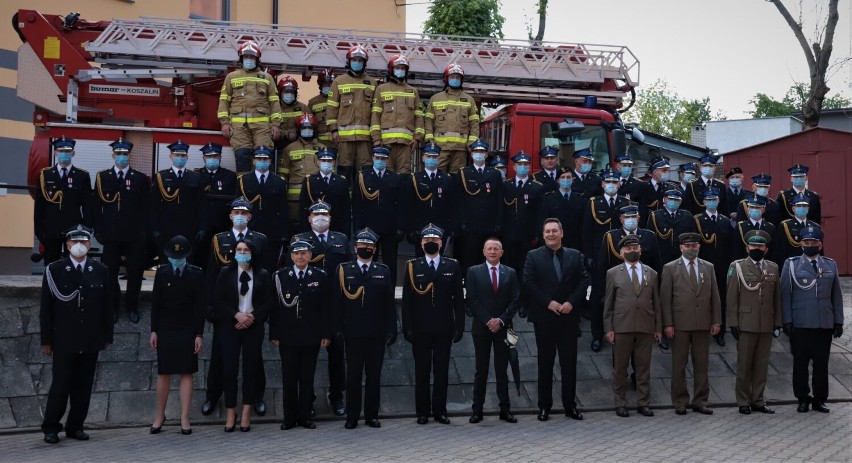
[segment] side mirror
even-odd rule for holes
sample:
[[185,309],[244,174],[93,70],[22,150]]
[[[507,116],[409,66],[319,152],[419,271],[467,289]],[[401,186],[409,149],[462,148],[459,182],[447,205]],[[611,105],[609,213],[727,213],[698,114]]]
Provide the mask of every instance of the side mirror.
[[612,152],[613,158],[623,155],[626,151],[626,140],[625,131],[619,128],[612,130]]

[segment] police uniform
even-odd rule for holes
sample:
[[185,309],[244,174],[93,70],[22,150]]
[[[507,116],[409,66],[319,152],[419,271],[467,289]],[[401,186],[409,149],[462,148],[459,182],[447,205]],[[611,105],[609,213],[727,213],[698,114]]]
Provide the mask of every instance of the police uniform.
[[[44,247],[44,263],[48,264],[59,259],[67,253],[64,246],[65,239],[64,232],[76,224],[90,225],[90,220],[86,215],[86,207],[92,191],[90,176],[88,171],[69,164],[66,168],[58,164],[42,169],[39,175],[39,188],[35,195],[34,220],[34,230],[39,241]],[[69,152],[73,155],[75,140],[63,136],[52,141],[56,158]]]
[[[732,334],[737,340],[737,368],[735,392],[737,404],[742,414],[750,414],[752,410],[767,413],[775,413],[766,404],[763,394],[766,383],[773,332],[781,328],[781,306],[779,268],[775,263],[764,259],[757,261],[749,257],[735,261],[729,266],[727,277],[727,302],[728,320]],[[749,231],[746,237],[747,244],[771,246],[771,237],[762,230]]]
[[[416,245],[420,238],[417,234],[428,224],[436,224],[448,234],[444,239],[445,245],[449,237],[449,233],[455,232],[458,225],[458,218],[453,215],[459,210],[455,207],[456,197],[454,186],[454,181],[450,174],[436,169],[430,172],[424,169],[403,180],[405,186],[402,191],[401,210],[403,228],[410,237],[410,241],[415,245],[415,256],[423,256],[422,247]],[[423,148],[424,154],[440,154],[440,149],[437,145],[430,143]]]
[[[196,170],[201,175],[201,181],[207,206],[208,230],[211,235],[230,228],[230,221],[228,215],[230,209],[229,204],[235,195],[237,179],[236,173],[228,169],[221,167],[220,162],[216,157],[221,155],[223,146],[210,142],[201,148],[201,152],[204,158],[205,166]],[[209,239],[201,243],[196,251],[199,255],[198,264],[205,264],[208,260],[207,254],[210,248]]]
[[[746,208],[747,203],[746,199],[756,193],[758,188],[766,188],[768,193],[771,182],[772,176],[762,173],[752,177],[755,188],[755,193],[748,193],[745,199],[740,201],[737,207],[737,221],[748,220]],[[781,209],[779,203],[767,195],[763,197],[765,200],[765,209],[763,214],[763,218],[774,226],[780,223],[782,218],[781,213]]]
[[291,230],[297,232],[302,222],[300,211],[300,197],[303,185],[306,178],[319,172],[318,163],[316,153],[322,149],[322,144],[315,139],[306,139],[301,137],[289,144],[284,148],[278,161],[277,173],[288,182],[288,213]]
[[[822,220],[821,207],[821,196],[812,190],[805,188],[803,183],[799,189],[795,186],[779,192],[776,202],[781,206],[783,219],[796,219],[793,208],[795,200],[802,195],[808,199],[810,207],[807,218],[810,222],[820,225]],[[801,164],[797,164],[787,169],[795,180],[802,182],[807,182],[807,176],[809,171],[809,167]]]
[[423,115],[418,91],[403,79],[398,79],[391,74],[386,82],[381,84],[376,88],[372,103],[370,134],[373,141],[389,146],[391,151],[388,168],[401,174],[408,174],[412,172],[411,159],[413,142],[419,142],[423,140],[425,133]]
[[[543,197],[541,210],[538,221],[539,229],[543,229],[544,220],[548,218],[558,218],[562,224],[564,230],[562,241],[563,246],[582,251],[584,239],[582,221],[577,218],[585,216],[589,200],[572,191],[570,187],[566,190],[560,189],[548,193]],[[565,170],[560,168],[557,172],[557,179]]]
[[[47,443],[55,443],[59,441],[57,434],[63,429],[61,421],[70,397],[70,408],[64,427],[67,436],[79,440],[87,440],[88,436],[83,432],[83,426],[88,410],[99,352],[113,342],[113,311],[111,305],[110,284],[107,266],[87,256],[80,263],[70,256],[47,265],[42,282],[40,316],[40,342],[42,347],[52,349],[52,380],[44,412],[44,419],[41,427]],[[92,232],[87,228],[79,225],[65,234],[68,242],[90,241]]]
[[[804,229],[808,227],[813,227],[820,228],[819,224],[806,218],[804,220],[795,217],[783,220],[776,228],[775,233],[772,239],[773,243],[772,250],[773,260],[782,264],[787,258],[800,256],[802,252],[801,247],[801,234]],[[809,206],[811,199],[805,195],[800,195],[791,200],[790,208],[794,210],[798,207],[802,207]],[[806,217],[810,215],[809,210]]]
[[[459,225],[460,235],[454,253],[459,259],[463,269],[481,263],[484,259],[482,252],[485,241],[488,237],[500,235],[504,213],[503,198],[503,180],[500,173],[494,168],[487,166],[478,167],[473,164],[461,169],[455,177],[455,189],[458,193],[457,209],[455,216],[459,218]],[[484,141],[478,140],[470,145],[471,151],[487,152],[488,146]]]
[[[530,176],[523,178],[517,177],[503,181],[503,214],[502,235],[505,254],[504,259],[505,264],[513,268],[519,273],[523,272],[523,267],[527,252],[535,246],[541,234],[541,230],[537,229],[538,219],[544,194],[543,186]],[[522,151],[512,157],[513,162],[531,162],[531,157],[526,153]]]
[[327,101],[326,116],[326,123],[331,133],[337,132],[339,139],[338,153],[340,172],[348,176],[360,171],[362,166],[370,163],[370,130],[372,101],[377,81],[363,72],[358,76],[349,69],[345,74],[337,77],[332,84]]
[[[591,171],[587,173],[578,172],[575,167],[574,174],[574,180],[572,184],[572,191],[587,199],[597,196],[603,195],[603,190],[601,186],[602,179],[598,175]],[[575,160],[580,157],[593,160],[593,157],[589,149],[582,149],[572,153]]]
[[[745,237],[747,233],[753,230],[762,230],[773,236],[776,230],[775,226],[762,216],[758,222],[750,218],[746,215],[743,215],[744,219],[739,221],[734,229],[732,240],[732,260],[746,257],[747,253],[746,247],[747,243]],[[748,203],[750,207],[766,207],[768,199],[756,194],[751,194],[744,202]],[[774,259],[774,255],[770,250],[770,254],[766,257],[772,260]]]
[[[732,260],[731,255],[731,239],[733,230],[731,221],[717,209],[708,211],[704,205],[706,201],[717,201],[721,207],[722,202],[719,191],[714,187],[710,188],[703,190],[701,203],[704,211],[694,216],[696,231],[701,237],[700,244],[699,257],[713,264],[720,295],[726,294],[726,277],[725,273]],[[722,320],[720,332],[715,338],[720,347],[725,345],[726,311],[726,299],[722,298]]]
[[[334,212],[334,219],[331,224],[331,229],[348,237],[351,235],[352,212],[349,188],[351,182],[345,177],[332,171],[328,173],[317,172],[307,177],[303,183],[299,197],[300,217],[301,228],[306,230],[310,228],[308,221],[309,207],[319,201],[326,203]],[[333,148],[323,147],[318,150],[316,155],[320,162],[336,161],[337,153]]]
[[[269,252],[279,254],[282,244],[286,244],[289,233],[289,228],[287,208],[287,184],[283,179],[270,171],[262,172],[255,170],[238,177],[238,193],[251,202],[253,206],[250,227],[266,235],[269,241]],[[254,151],[255,158],[262,159],[268,159],[271,155],[271,148],[259,145]],[[275,259],[279,258],[276,254]]]
[[[545,194],[558,190],[559,186],[558,179],[560,170],[558,167],[552,171],[548,171],[543,169],[537,172],[532,175],[533,179],[541,183]],[[559,153],[558,148],[551,146],[547,146],[540,150],[540,158],[551,157],[557,157]]]
[[[616,157],[616,161],[619,165],[620,180],[621,184],[618,190],[618,195],[626,198],[638,204],[639,212],[639,224],[647,223],[648,211],[648,198],[650,190],[647,183],[640,180],[632,176],[634,163],[631,156],[627,153]],[[621,166],[621,164],[629,164],[630,167],[626,166]]]
[[[282,429],[288,429],[298,424],[306,428],[315,428],[311,418],[311,408],[314,396],[314,378],[321,340],[332,338],[332,331],[329,280],[325,271],[310,264],[301,269],[294,265],[279,269],[273,276],[273,286],[276,292],[278,303],[271,311],[269,339],[277,342],[281,361],[283,392],[283,420]],[[296,240],[290,244],[289,253],[311,250],[310,243]]]
[[[661,261],[663,265],[676,259],[680,254],[680,250],[677,236],[683,233],[695,231],[695,223],[692,215],[688,212],[679,208],[672,212],[661,205],[661,208],[650,213],[646,228],[655,233],[658,242]],[[665,192],[666,200],[676,200],[682,198],[682,192],[679,190],[671,189]]]
[[[690,199],[690,209],[693,214],[699,214],[704,211],[704,192],[709,188],[715,189],[719,198],[719,204],[718,211],[726,215],[730,213],[727,207],[726,189],[724,183],[714,178],[712,172],[710,177],[705,177],[702,173],[697,179],[689,184],[687,195]],[[699,162],[702,169],[711,168],[715,173],[716,164],[718,160],[718,156],[708,155],[701,157]]]
[[[145,245],[148,227],[148,215],[143,213],[149,205],[150,182],[148,176],[126,165],[123,169],[115,165],[96,174],[95,191],[92,200],[92,215],[94,234],[103,246],[102,262],[109,268],[111,286],[112,304],[116,317],[118,316],[121,294],[118,279],[121,257],[125,257],[124,265],[127,270],[127,289],[125,306],[129,313],[131,321],[135,323],[139,322],[139,298],[145,264]],[[120,139],[110,144],[116,156],[129,156],[133,144]]]
[[472,96],[460,89],[454,89],[447,87],[444,91],[434,94],[430,99],[424,116],[425,134],[425,141],[431,141],[442,147],[442,152],[439,165],[439,170],[455,174],[466,165],[467,154],[466,147],[478,139],[480,118],[476,102]]
[[[616,193],[611,195],[603,194],[589,198],[583,221],[584,248],[582,253],[590,260],[599,256],[602,239],[607,232],[620,226],[618,218],[622,207],[629,205],[630,200],[617,194],[617,186],[615,186]],[[602,182],[616,183],[619,179],[619,173],[607,169],[603,174]]]

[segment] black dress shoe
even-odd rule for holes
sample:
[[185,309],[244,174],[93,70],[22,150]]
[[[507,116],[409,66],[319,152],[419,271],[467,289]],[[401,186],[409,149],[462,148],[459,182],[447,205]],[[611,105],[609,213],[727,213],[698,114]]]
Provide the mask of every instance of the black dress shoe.
[[824,402],[814,402],[811,404],[811,408],[815,411],[822,413],[829,413],[830,411],[828,407],[826,406]]
[[89,435],[83,431],[81,430],[78,430],[70,432],[66,432],[66,437],[77,440],[84,441],[88,441],[89,439]]
[[380,428],[381,424],[379,420],[377,419],[365,419],[365,424],[373,428]]
[[355,429],[358,425],[357,421],[349,421],[347,420],[344,425],[345,429]]
[[699,407],[693,407],[693,411],[702,414],[707,415],[711,415],[713,414],[713,410],[705,406],[701,406]]
[[469,423],[474,424],[481,422],[483,418],[482,414],[475,413],[474,412],[469,419]]
[[60,439],[58,435],[58,433],[46,433],[44,436],[44,442],[51,444],[54,444],[59,443]]
[[805,413],[809,411],[809,406],[808,402],[799,402],[799,403],[797,407],[797,412],[801,413]]
[[723,347],[726,345],[725,334],[721,333],[715,336],[716,343],[720,346]]
[[549,412],[543,409],[540,409],[537,419],[540,421],[547,421],[549,418]]
[[280,429],[283,430],[288,430],[292,429],[297,425],[294,423],[285,423],[280,425]]
[[[516,423],[518,422],[517,418],[513,416],[510,412],[501,412],[499,417],[500,419],[509,423]],[[480,414],[480,418],[481,420],[481,416]]]
[[426,416],[419,416],[417,419],[417,424],[423,425],[428,424],[428,417]]
[[678,415],[686,415],[687,413],[687,409],[684,407],[678,407],[675,409],[675,413]]
[[162,425],[157,427],[156,427],[152,425],[149,430],[149,433],[152,434],[158,434],[160,433],[162,429]]
[[229,427],[225,426],[223,430],[227,433],[231,433],[234,432],[235,428],[235,425],[233,425]]
[[216,402],[212,400],[208,399],[202,404],[201,409],[202,414],[206,416],[210,415],[215,409],[216,407]]
[[192,433],[192,429],[187,429],[181,428],[180,433],[183,435],[191,435]]
[[243,432],[249,432],[251,430],[251,426],[245,426],[247,427],[240,426],[240,431]]
[[316,426],[314,422],[310,420],[306,420],[306,421],[300,423],[300,426],[305,429],[316,429]]
[[436,417],[435,416],[435,421],[441,424],[448,425],[452,422],[451,421],[446,415],[440,415]]
[[615,411],[616,411],[616,415],[620,417],[629,417],[629,413],[626,407],[617,407]]
[[591,345],[591,350],[594,352],[598,352],[601,350],[602,344],[602,340],[599,338],[597,338],[592,340]]
[[740,414],[749,415],[751,414],[751,408],[748,406],[739,406],[739,412]]
[[575,420],[583,420],[583,416],[575,406],[574,408],[570,408],[566,410],[565,415],[567,417],[569,417]]
[[138,311],[136,310],[131,310],[129,313],[129,318],[132,323],[137,324],[140,320],[140,315]]
[[335,416],[344,416],[345,414],[345,406],[343,402],[339,402],[337,403],[333,403],[331,408]]
[[654,413],[649,407],[645,406],[641,406],[637,408],[637,412],[642,415],[646,417],[653,417]]
[[759,412],[766,414],[774,414],[776,410],[774,410],[769,407],[765,405],[761,406],[752,406],[751,409],[752,411]]
[[264,416],[266,412],[267,408],[265,403],[263,400],[259,400],[257,401],[256,401],[253,408],[254,408],[255,413],[259,416]]

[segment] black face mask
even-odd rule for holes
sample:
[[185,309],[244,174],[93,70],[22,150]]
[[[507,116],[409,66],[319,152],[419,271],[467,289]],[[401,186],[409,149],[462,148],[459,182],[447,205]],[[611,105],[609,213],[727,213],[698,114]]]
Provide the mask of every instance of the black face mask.
[[765,254],[765,251],[761,249],[752,249],[748,251],[748,254],[751,259],[755,261],[759,261],[763,259]]
[[361,259],[368,260],[372,258],[374,254],[374,250],[370,248],[363,247],[361,248],[357,248],[356,252],[357,254]]
[[641,252],[637,251],[633,251],[629,252],[625,252],[624,255],[626,261],[632,263],[638,262],[639,261],[641,256]]
[[440,244],[436,242],[427,242],[423,244],[423,249],[425,253],[429,255],[433,255],[438,253],[440,249]]
[[809,257],[814,257],[818,255],[820,250],[818,246],[802,246],[802,249],[805,255]]

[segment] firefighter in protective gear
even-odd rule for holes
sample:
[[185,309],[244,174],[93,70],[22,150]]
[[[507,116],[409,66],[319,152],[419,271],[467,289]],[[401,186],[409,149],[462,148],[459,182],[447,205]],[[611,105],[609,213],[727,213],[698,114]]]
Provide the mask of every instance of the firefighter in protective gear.
[[320,72],[317,81],[320,90],[320,94],[309,100],[308,105],[309,110],[313,114],[317,121],[317,139],[326,146],[337,149],[337,144],[333,142],[331,132],[326,123],[326,112],[328,97],[332,83],[337,76],[333,69],[328,68]]
[[299,215],[299,199],[303,183],[306,178],[318,172],[318,164],[316,154],[323,146],[316,138],[317,121],[312,114],[306,113],[299,117],[296,126],[299,131],[299,138],[285,147],[278,161],[278,174],[288,182],[288,216],[292,231],[298,232],[301,223]]
[[347,72],[335,79],[330,88],[326,112],[326,123],[332,135],[333,142],[338,144],[338,171],[350,179],[356,178],[352,173],[360,171],[362,166],[371,163],[371,150],[372,146],[370,133],[371,111],[373,96],[377,83],[376,79],[368,76],[365,71],[368,57],[364,46],[356,45],[351,47],[347,53]]
[[298,101],[298,83],[292,76],[283,76],[278,82],[277,86],[281,104],[282,133],[285,143],[295,141],[298,137],[297,121],[301,116],[310,112],[307,105]]
[[467,146],[478,139],[480,118],[477,106],[472,96],[462,90],[464,72],[459,64],[450,64],[445,69],[443,75],[445,90],[432,96],[429,102],[425,115],[425,140],[439,145],[442,149],[439,169],[446,172],[456,173],[465,165],[467,154]]
[[400,174],[411,174],[411,152],[423,138],[425,133],[423,126],[423,114],[418,91],[406,82],[409,68],[409,61],[403,55],[396,55],[388,61],[388,82],[378,85],[372,104],[372,114],[370,130],[374,146],[387,145],[391,150],[388,168]]
[[237,171],[243,173],[252,170],[252,151],[255,146],[271,146],[280,135],[281,114],[278,94],[274,78],[259,68],[261,53],[260,47],[254,41],[248,41],[240,46],[238,53],[241,67],[226,76],[220,94],[217,116],[221,124],[223,137],[230,138],[230,145],[234,149]]

